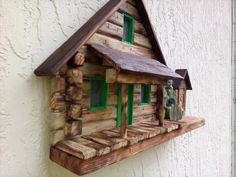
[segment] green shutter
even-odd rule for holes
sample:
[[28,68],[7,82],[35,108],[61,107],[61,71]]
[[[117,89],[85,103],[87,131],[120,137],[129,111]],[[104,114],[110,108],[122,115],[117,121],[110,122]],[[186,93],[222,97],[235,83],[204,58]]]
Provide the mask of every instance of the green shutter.
[[127,113],[127,124],[130,125],[133,123],[133,110],[134,94],[134,86],[133,84],[129,84],[128,87],[128,105],[127,110],[128,108]]

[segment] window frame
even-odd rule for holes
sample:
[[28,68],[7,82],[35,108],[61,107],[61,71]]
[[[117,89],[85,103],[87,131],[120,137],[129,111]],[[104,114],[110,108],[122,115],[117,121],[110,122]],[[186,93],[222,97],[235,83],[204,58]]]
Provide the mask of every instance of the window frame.
[[[150,84],[146,85],[146,84],[141,84],[140,93],[140,105],[144,106],[145,105],[149,105],[151,101],[151,85]],[[144,100],[146,101],[143,101],[141,97],[142,97],[142,92],[141,94],[142,90],[142,86],[144,85],[144,89],[145,87],[144,92]]]
[[[134,42],[134,30],[135,22],[133,17],[125,13],[122,15],[124,15],[123,20],[125,25],[125,21],[129,21],[128,30],[128,35],[127,39],[129,40],[125,40],[124,37],[124,31],[123,32],[122,42],[128,43],[129,44],[133,44]],[[124,29],[124,27],[123,25],[123,31]]]
[[[107,84],[104,78],[100,77],[99,77],[93,76],[95,77],[89,77],[90,85],[89,94],[90,104],[89,109],[92,110],[99,110],[106,109],[107,107]],[[92,101],[92,82],[90,81],[102,81],[101,100],[101,105],[99,106],[93,106],[91,105]]]

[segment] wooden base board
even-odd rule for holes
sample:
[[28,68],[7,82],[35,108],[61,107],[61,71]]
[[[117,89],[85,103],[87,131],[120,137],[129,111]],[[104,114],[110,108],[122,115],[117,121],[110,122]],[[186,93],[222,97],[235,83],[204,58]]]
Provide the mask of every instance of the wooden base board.
[[185,117],[179,122],[184,123],[179,129],[159,135],[142,141],[136,144],[119,149],[111,152],[105,155],[99,157],[95,157],[90,159],[85,160],[74,156],[62,151],[55,147],[51,147],[50,152],[50,159],[58,164],[75,173],[75,174],[82,175],[90,173],[109,165],[117,162],[134,155],[145,150],[160,144],[181,135],[193,130],[201,127],[205,124],[205,120],[203,118],[189,117]]

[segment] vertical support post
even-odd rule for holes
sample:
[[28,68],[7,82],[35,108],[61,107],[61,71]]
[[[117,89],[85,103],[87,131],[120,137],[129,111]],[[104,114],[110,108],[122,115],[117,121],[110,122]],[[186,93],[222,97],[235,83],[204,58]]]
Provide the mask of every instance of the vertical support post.
[[164,125],[165,112],[166,104],[167,94],[165,89],[165,85],[159,85],[158,88],[158,96],[159,104],[157,108],[157,116],[159,120],[159,125],[162,126]]
[[121,138],[126,138],[127,136],[127,119],[126,121],[127,117],[127,109],[128,93],[128,85],[126,84],[122,84],[122,106],[121,121],[120,132]]

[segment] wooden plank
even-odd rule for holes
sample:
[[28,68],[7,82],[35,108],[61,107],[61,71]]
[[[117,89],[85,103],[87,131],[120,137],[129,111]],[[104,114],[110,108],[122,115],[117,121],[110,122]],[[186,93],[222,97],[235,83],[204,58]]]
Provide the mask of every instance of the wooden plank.
[[130,84],[134,83],[139,84],[162,84],[166,82],[164,79],[152,77],[153,76],[139,75],[141,74],[137,75],[128,73],[119,73],[119,75],[117,77],[117,82],[122,83],[126,83]]
[[[119,12],[115,12],[108,20],[108,22],[115,24],[119,26],[123,27],[124,21],[124,16],[123,14]],[[135,25],[134,27],[134,31],[137,33],[141,34],[145,36],[147,36],[146,30],[145,29],[143,25],[143,24],[136,20],[134,20]]]
[[108,130],[116,127],[116,119],[107,119],[109,120],[96,121],[94,122],[84,123],[82,129],[82,135],[86,135],[90,134],[94,132],[98,132],[104,130]]
[[111,148],[112,150],[116,150],[126,146],[128,145],[128,141],[125,139],[118,137],[114,136],[110,133],[109,133],[102,131],[103,132],[98,132],[91,134],[91,136],[104,139],[108,140],[114,143]]
[[85,139],[79,136],[75,136],[77,137],[72,137],[71,140],[78,143],[91,148],[96,149],[97,154],[95,155],[100,156],[101,156],[106,154],[110,152],[111,150],[109,146],[97,143],[93,141]]
[[79,67],[80,71],[82,71],[84,76],[84,77],[99,76],[105,77],[105,73],[106,69],[105,71],[106,68],[100,65],[89,63],[87,62],[86,61],[82,67]]
[[152,25],[148,14],[145,6],[142,0],[138,1],[136,1],[136,4],[137,8],[141,21],[143,24],[145,28],[149,39],[152,45],[153,52],[154,52],[156,57],[158,61],[166,65],[166,62],[164,57],[155,32]]
[[128,85],[126,84],[122,84],[122,104],[121,115],[121,119],[120,134],[122,138],[126,138],[127,136],[127,124],[126,126],[127,118],[127,110],[128,94]]
[[82,175],[90,173],[104,167],[117,162],[134,155],[147,149],[151,148],[169,140],[182,135],[197,128],[201,127],[205,124],[205,120],[201,118],[191,117],[185,117],[180,121],[186,123],[183,127],[177,130],[175,130],[169,133],[162,134],[157,136],[140,142],[131,146],[128,146],[100,157],[96,157],[88,160],[82,160],[78,158],[75,157],[77,156],[72,156],[60,150],[55,147],[51,147],[50,152],[50,159],[57,163],[58,164],[79,175]]
[[[104,35],[112,37],[117,39],[121,41],[123,37],[123,28],[119,26],[109,22],[106,22],[100,29],[99,27],[98,33],[104,34]],[[134,44],[136,44],[136,45],[151,49],[152,47],[150,43],[148,38],[147,37],[143,35],[138,33],[134,33]]]
[[97,153],[95,149],[93,148],[88,147],[76,142],[69,140],[65,140],[61,141],[58,145],[57,143],[57,148],[63,151],[68,153],[69,154],[73,155],[81,159],[88,159],[96,156]]
[[140,18],[137,10],[136,7],[135,7],[132,5],[128,3],[123,3],[125,4],[122,4],[119,10],[120,12],[129,14],[130,15],[135,18],[135,19],[140,21]]
[[98,121],[110,119],[116,119],[117,113],[116,106],[108,106],[106,109],[102,110],[89,110],[83,111],[82,120],[83,123],[95,122]]
[[107,136],[107,135],[100,132],[96,133],[90,135],[87,135],[83,136],[83,138],[94,141],[95,142],[105,145],[109,146],[111,149],[111,151],[119,149],[123,147],[127,146],[128,142],[127,140],[119,138],[111,138]]
[[156,106],[154,105],[150,105],[152,104],[144,106],[141,106],[137,105],[139,106],[134,106],[134,111],[133,115],[134,117],[136,116],[140,116],[154,114],[156,113]]
[[135,0],[127,0],[126,4],[127,3],[128,3],[134,6],[135,8],[136,5]]
[[152,51],[152,50],[139,46],[135,45],[130,45],[123,42],[119,40],[103,35],[104,34],[95,33],[87,42],[86,44],[96,44],[103,45],[103,46],[111,48],[122,52],[125,52],[137,55],[144,56],[150,58],[155,58],[155,56]]
[[53,53],[35,70],[35,74],[39,76],[46,75],[55,75],[63,65],[65,65],[67,61],[71,59],[75,53],[79,50],[80,47],[84,45],[87,40],[94,34],[101,25],[109,19],[114,12],[118,10],[121,5],[126,1],[124,0],[111,0],[107,3],[91,18],[77,31],[61,46]]

